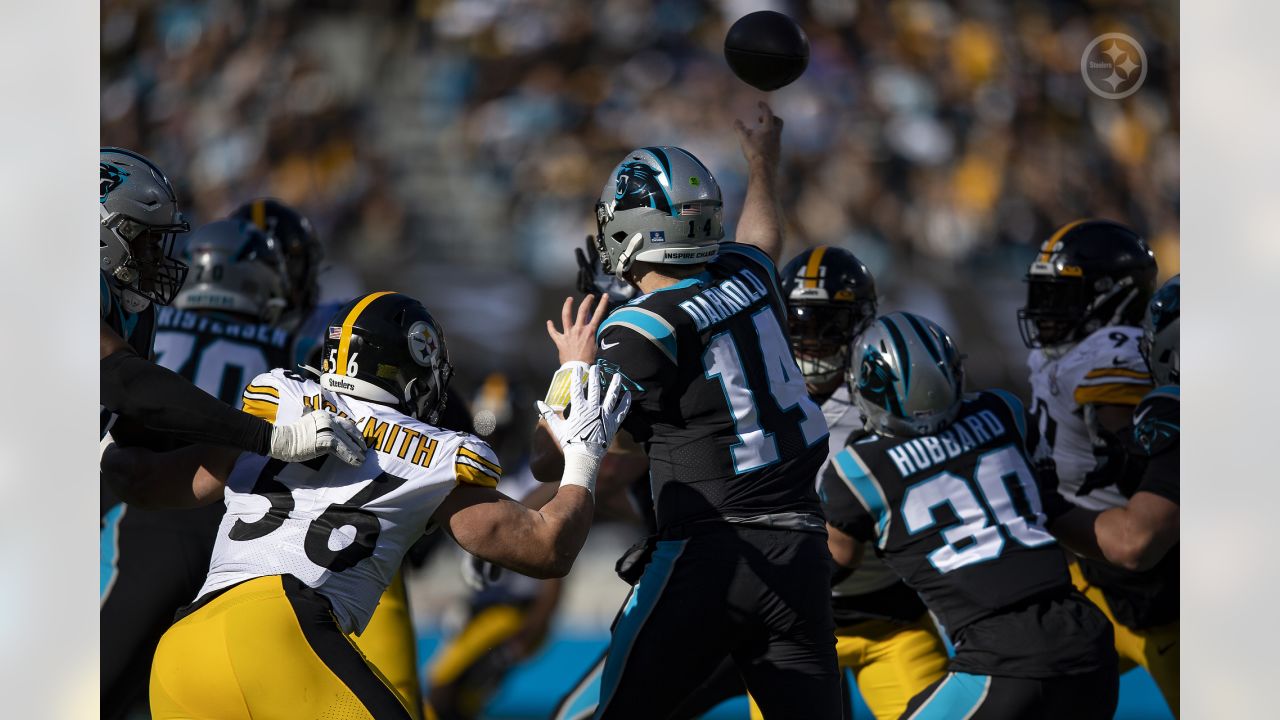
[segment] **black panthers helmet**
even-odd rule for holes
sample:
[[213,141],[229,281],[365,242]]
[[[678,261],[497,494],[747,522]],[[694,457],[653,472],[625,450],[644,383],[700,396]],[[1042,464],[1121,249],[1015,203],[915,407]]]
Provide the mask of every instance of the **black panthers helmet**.
[[323,248],[308,219],[300,213],[279,200],[268,198],[259,198],[241,205],[230,217],[248,221],[262,230],[277,246],[277,251],[284,257],[289,276],[290,301],[286,311],[303,317],[316,305],[319,293],[317,276],[324,256]]
[[817,246],[803,252],[788,263],[781,271],[782,289],[787,301],[789,338],[794,355],[808,384],[820,386],[842,376],[849,367],[851,343],[874,321],[877,314],[875,279],[865,265],[849,251],[832,246]]
[[405,295],[386,291],[372,293],[356,298],[339,310],[329,322],[324,341],[320,385],[331,391],[374,402],[390,404],[431,425],[436,425],[447,398],[447,388],[453,372],[449,359],[443,331],[421,303]]
[[1100,328],[1115,325],[1138,326],[1155,286],[1157,267],[1154,255],[1142,237],[1124,224],[1102,219],[1083,219],[1064,225],[1043,243],[1025,278],[1028,284],[1028,303],[1017,312],[1023,341],[1029,348],[1052,347],[1078,342]]

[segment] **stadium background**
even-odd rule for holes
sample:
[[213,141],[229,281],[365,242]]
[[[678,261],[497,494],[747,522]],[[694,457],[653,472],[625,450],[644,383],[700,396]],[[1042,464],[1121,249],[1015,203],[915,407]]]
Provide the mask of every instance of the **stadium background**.
[[[101,12],[101,143],[137,148],[166,169],[195,225],[217,219],[250,196],[276,195],[309,215],[326,245],[330,262],[321,277],[324,297],[338,300],[368,289],[397,289],[419,296],[444,324],[459,373],[453,390],[468,397],[490,371],[508,374],[523,412],[556,362],[542,322],[573,287],[573,249],[594,229],[591,207],[609,170],[632,146],[678,144],[702,158],[721,181],[730,233],[745,190],[745,168],[730,124],[751,117],[760,93],[733,78],[719,53],[727,26],[745,12],[771,8],[792,14],[809,33],[812,61],[804,77],[767,98],[784,120],[782,190],[789,256],[817,242],[842,245],[856,252],[878,276],[883,308],[918,311],[952,330],[967,358],[971,386],[1002,385],[1026,394],[1025,367],[1014,314],[1025,293],[1020,277],[1039,243],[1056,225],[1085,214],[1126,220],[1152,241],[1164,278],[1178,272],[1178,8],[1175,2],[1024,2],[911,0],[907,2],[691,0],[390,0],[295,2],[105,0]],[[612,575],[612,562],[633,537],[627,527],[597,526],[567,585],[565,600],[547,649],[503,687],[488,711],[495,718],[539,717],[597,653],[626,587]],[[410,583],[424,662],[462,619],[464,593],[456,554],[446,550]],[[1080,78],[1080,52],[1103,31],[1137,37],[1149,60],[1142,90],[1119,102],[1093,96]],[[1167,717],[1149,679],[1132,672],[1123,679],[1120,718]],[[506,465],[518,464],[519,446],[501,449]],[[716,716],[743,717],[741,704]]]

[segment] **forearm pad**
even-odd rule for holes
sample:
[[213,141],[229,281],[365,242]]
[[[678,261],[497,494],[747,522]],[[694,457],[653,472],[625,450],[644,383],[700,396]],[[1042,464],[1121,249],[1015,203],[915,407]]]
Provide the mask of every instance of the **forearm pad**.
[[124,350],[115,353],[100,361],[100,401],[103,406],[150,429],[169,433],[189,442],[227,446],[262,455],[269,453],[272,428],[270,423],[229,406],[168,369],[144,359],[132,351]]

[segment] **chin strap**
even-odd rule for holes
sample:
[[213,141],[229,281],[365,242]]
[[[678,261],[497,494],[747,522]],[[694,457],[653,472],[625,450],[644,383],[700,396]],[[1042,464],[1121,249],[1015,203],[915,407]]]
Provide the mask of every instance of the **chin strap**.
[[642,241],[642,234],[638,232],[632,235],[628,240],[623,252],[619,255],[617,265],[614,269],[614,273],[620,277],[622,273],[629,269]]

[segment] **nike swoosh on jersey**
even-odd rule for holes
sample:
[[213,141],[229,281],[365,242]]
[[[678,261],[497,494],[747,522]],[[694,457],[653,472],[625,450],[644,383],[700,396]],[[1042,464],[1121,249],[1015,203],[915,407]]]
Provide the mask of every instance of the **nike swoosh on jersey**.
[[1137,414],[1134,419],[1133,424],[1135,427],[1141,424],[1146,415],[1153,409],[1149,406],[1142,409],[1142,411]]
[[600,346],[602,350],[606,350],[618,345],[621,341],[616,341],[612,343],[607,343],[602,341]]

